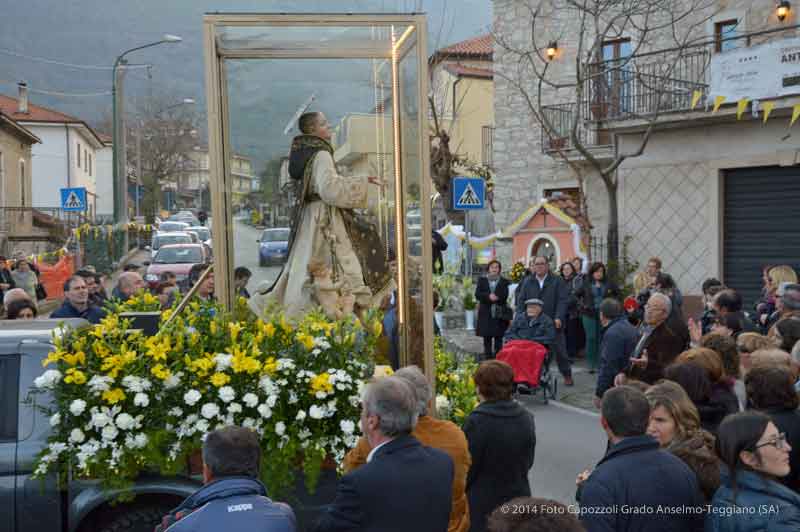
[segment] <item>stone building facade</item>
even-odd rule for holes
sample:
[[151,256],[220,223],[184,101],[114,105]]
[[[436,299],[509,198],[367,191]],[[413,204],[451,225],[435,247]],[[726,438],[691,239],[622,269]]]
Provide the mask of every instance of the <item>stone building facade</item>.
[[[641,156],[628,158],[617,170],[620,238],[629,237],[628,256],[643,264],[651,256],[659,256],[684,293],[698,295],[703,279],[714,275],[751,295],[757,291],[760,273],[757,263],[786,263],[800,267],[800,253],[791,246],[777,246],[766,234],[748,233],[745,204],[751,196],[764,216],[779,216],[781,196],[800,199],[800,138],[787,129],[794,104],[800,103],[800,93],[765,99],[774,105],[769,121],[763,122],[762,102],[751,103],[738,120],[736,102],[726,101],[716,113],[710,109],[714,96],[707,69],[696,79],[684,79],[677,73],[663,82],[681,88],[680,101],[660,112],[648,144]],[[528,70],[520,70],[518,50],[531,47],[532,8],[539,6],[539,0],[494,0],[495,69],[495,117],[494,156],[498,229],[507,226],[522,212],[552,190],[571,190],[577,187],[576,171],[583,176],[583,192],[594,235],[604,235],[608,226],[608,196],[601,181],[581,155],[567,149],[556,155],[519,87],[534,95],[537,78]],[[697,51],[707,63],[717,53],[729,53],[727,46],[746,48],[773,41],[790,42],[798,36],[795,10],[783,22],[777,19],[774,2],[766,0],[721,0],[683,20],[677,30],[691,35]],[[552,0],[542,10],[548,23],[539,22],[534,33],[538,48],[557,39],[557,54],[548,66],[552,81],[574,85],[578,28],[576,15]],[[593,102],[589,102],[587,144],[594,156],[609,162],[615,154],[635,151],[649,122],[645,117],[622,116],[602,121],[591,115]],[[646,43],[634,43],[636,35],[622,35],[632,50],[630,64],[639,74],[669,55],[671,26],[648,35]],[[543,86],[543,105],[575,102],[575,89]],[[761,200],[746,189],[749,182],[761,182],[773,195]],[[516,260],[508,243],[498,251],[505,261]],[[693,111],[689,102],[695,90],[702,90],[703,98]],[[631,105],[640,105],[641,95],[624,93]],[[632,79],[623,82],[625,92],[638,90]]]

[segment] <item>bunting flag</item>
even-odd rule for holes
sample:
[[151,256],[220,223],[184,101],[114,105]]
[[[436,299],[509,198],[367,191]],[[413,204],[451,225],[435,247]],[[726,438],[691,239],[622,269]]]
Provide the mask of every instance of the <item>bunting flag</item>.
[[748,98],[743,98],[737,102],[737,120],[741,120],[741,118],[744,113],[745,112],[750,101]]
[[726,98],[725,96],[716,96],[714,100],[713,113],[716,113],[724,102],[725,102]]
[[793,113],[789,128],[790,126],[791,128],[800,116],[800,104],[797,104],[793,106]]
[[699,102],[702,97],[703,93],[701,90],[695,90],[693,93],[691,104],[691,109],[694,110],[697,106]]
[[763,110],[763,122],[765,125],[771,113],[775,106],[775,102],[766,102],[762,104]]

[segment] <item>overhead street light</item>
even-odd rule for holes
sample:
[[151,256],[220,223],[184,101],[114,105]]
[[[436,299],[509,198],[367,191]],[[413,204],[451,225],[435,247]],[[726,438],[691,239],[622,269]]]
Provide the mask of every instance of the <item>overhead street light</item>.
[[181,37],[169,34],[164,34],[161,40],[139,46],[126,50],[116,58],[112,71],[112,121],[113,129],[112,133],[113,141],[112,149],[113,169],[114,211],[114,222],[125,226],[128,222],[127,195],[127,167],[124,140],[124,106],[122,91],[118,91],[118,68],[125,63],[125,56],[132,52],[166,43],[177,43],[182,41]]

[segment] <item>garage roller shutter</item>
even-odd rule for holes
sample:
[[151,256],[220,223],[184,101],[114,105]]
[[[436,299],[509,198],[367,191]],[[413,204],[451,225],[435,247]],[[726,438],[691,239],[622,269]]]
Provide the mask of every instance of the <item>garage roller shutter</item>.
[[726,171],[724,185],[724,283],[739,291],[745,299],[746,310],[750,310],[759,296],[762,287],[761,270],[764,265],[790,264],[796,271],[800,271],[800,167],[761,167]]

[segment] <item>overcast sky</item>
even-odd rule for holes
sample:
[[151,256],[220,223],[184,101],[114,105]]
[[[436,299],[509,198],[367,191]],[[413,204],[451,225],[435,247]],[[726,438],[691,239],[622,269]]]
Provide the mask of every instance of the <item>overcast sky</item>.
[[82,94],[110,92],[111,74],[109,69],[74,68],[27,58],[17,54],[79,65],[110,67],[118,54],[132,47],[157,40],[165,33],[180,35],[184,41],[175,45],[163,45],[129,55],[131,63],[147,63],[152,65],[149,76],[146,69],[131,71],[126,83],[128,106],[138,96],[153,92],[176,98],[196,98],[201,111],[205,109],[203,70],[202,15],[206,12],[405,12],[417,10],[427,13],[430,37],[429,50],[485,33],[491,25],[491,0],[137,0],[0,0],[4,20],[0,25],[0,93],[16,96],[16,81],[25,80],[30,85],[32,102],[51,107],[95,123],[110,108],[110,94],[78,97],[41,94],[40,90]]

